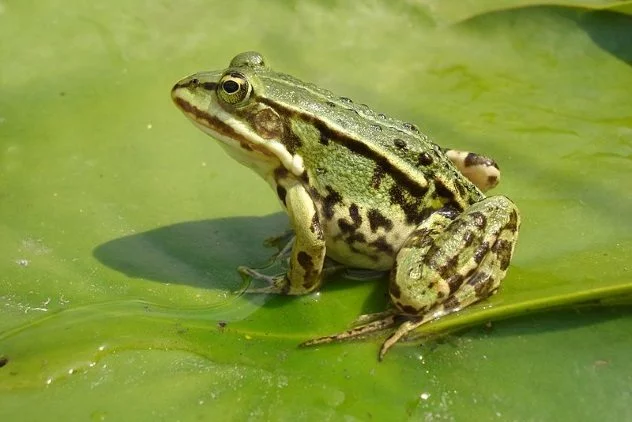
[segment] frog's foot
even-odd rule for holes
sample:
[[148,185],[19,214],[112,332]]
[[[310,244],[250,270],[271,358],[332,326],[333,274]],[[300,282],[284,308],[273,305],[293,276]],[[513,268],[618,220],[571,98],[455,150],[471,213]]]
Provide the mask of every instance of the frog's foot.
[[289,229],[279,235],[270,237],[265,239],[263,243],[265,247],[277,248],[278,250],[282,250],[286,246],[288,242],[293,241],[294,235],[294,229]]
[[488,157],[471,152],[447,149],[445,153],[461,173],[482,191],[485,192],[495,187],[498,183],[500,179],[500,171],[495,161]]
[[285,263],[290,257],[292,248],[294,244],[295,240],[294,231],[289,229],[288,231],[278,236],[266,239],[264,242],[264,246],[269,247],[276,248],[277,250],[268,260],[267,266],[271,266],[278,262]]
[[423,325],[448,313],[456,311],[456,309],[449,312],[446,312],[441,305],[439,310],[436,312],[432,312],[420,317],[410,317],[399,326],[396,331],[391,334],[383,343],[379,352],[378,358],[381,362],[389,350],[398,342],[408,336],[408,334],[412,332],[422,325]]
[[245,266],[238,267],[238,272],[243,275],[251,278],[254,280],[260,280],[267,284],[267,286],[255,288],[253,287],[249,287],[239,293],[258,294],[287,294],[290,285],[289,281],[285,275],[278,275],[270,276]]
[[364,324],[358,325],[346,331],[332,335],[324,336],[306,341],[300,344],[299,347],[307,347],[329,343],[346,341],[359,338],[394,327],[399,321],[399,317],[393,310],[381,313],[368,315],[364,315],[371,321]]

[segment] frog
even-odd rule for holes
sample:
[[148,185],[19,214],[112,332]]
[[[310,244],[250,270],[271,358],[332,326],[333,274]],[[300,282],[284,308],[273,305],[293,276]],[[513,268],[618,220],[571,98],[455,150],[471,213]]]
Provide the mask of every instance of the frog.
[[249,294],[306,295],[320,290],[332,267],[387,272],[390,307],[385,311],[360,317],[353,327],[342,332],[305,341],[301,346],[312,346],[367,336],[375,331],[392,330],[379,349],[378,359],[382,360],[390,348],[424,324],[482,301],[498,291],[513,256],[520,225],[520,212],[511,200],[501,195],[488,196],[484,193],[496,186],[500,178],[499,167],[493,159],[476,153],[441,147],[415,125],[386,115],[315,85],[272,69],[260,53],[249,51],[235,55],[225,70],[199,72],[178,81],[170,91],[173,102],[193,124],[216,140],[233,159],[255,171],[270,186],[287,215],[294,235],[287,248],[287,264],[281,274],[270,274],[245,266],[239,267],[239,272],[264,286],[247,288]]

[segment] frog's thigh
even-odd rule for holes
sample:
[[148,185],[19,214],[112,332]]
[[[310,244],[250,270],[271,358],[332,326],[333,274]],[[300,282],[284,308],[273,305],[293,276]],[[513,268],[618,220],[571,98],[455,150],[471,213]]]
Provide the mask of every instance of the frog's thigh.
[[495,187],[498,183],[500,179],[500,172],[498,166],[495,161],[490,158],[472,152],[453,150],[449,149],[445,151],[448,157],[461,173],[481,190],[485,192]]
[[505,274],[514,250],[519,224],[519,215],[516,207],[510,200],[502,196],[487,198],[471,206],[453,221],[437,212],[428,218],[406,241],[398,253],[391,275],[389,292],[394,305],[405,314],[422,315],[429,313],[455,311],[490,295],[496,290]]
[[291,224],[295,233],[295,239],[291,252],[290,265],[286,277],[285,294],[305,294],[318,288],[322,282],[323,265],[325,257],[325,241],[317,208],[309,194],[301,184],[297,183],[288,187],[285,202]]

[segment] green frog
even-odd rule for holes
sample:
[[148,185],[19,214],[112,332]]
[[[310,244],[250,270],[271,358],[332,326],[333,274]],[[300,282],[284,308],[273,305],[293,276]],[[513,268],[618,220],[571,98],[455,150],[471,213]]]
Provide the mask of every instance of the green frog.
[[389,272],[389,293],[393,309],[364,318],[362,324],[344,332],[311,340],[302,344],[307,346],[362,336],[374,331],[397,327],[380,348],[379,359],[399,340],[421,325],[485,299],[497,291],[511,261],[520,225],[519,211],[514,203],[504,196],[485,196],[484,192],[497,185],[500,175],[497,164],[486,156],[439,147],[414,125],[375,112],[369,107],[269,68],[262,55],[254,51],[236,55],[225,70],[196,73],[177,82],[170,93],[175,104],[198,128],[217,140],[230,156],[257,172],[272,188],[288,215],[293,234],[286,273],[267,275],[247,267],[240,267],[241,272],[266,283],[264,287],[250,288],[248,292],[302,296],[321,288],[331,259],[339,266]]

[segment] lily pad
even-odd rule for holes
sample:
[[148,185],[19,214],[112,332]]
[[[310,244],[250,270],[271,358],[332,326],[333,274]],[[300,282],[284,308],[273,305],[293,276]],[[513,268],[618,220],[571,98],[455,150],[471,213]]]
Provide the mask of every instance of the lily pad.
[[[42,0],[34,7],[24,2],[0,2],[0,203],[0,420],[82,419],[143,420],[243,419],[350,420],[414,419],[623,420],[632,418],[630,347],[632,284],[632,196],[632,20],[628,1],[568,1],[542,7],[526,1],[302,2],[213,1],[80,3],[72,7],[59,0]],[[170,103],[169,88],[179,77],[204,69],[222,69],[238,51],[261,50],[271,66],[416,124],[442,145],[484,153],[498,160],[504,176],[495,192],[511,197],[522,211],[523,225],[515,258],[500,292],[490,300],[422,328],[420,336],[476,325],[468,330],[396,346],[381,364],[375,359],[380,338],[308,349],[295,347],[303,340],[344,329],[361,313],[381,311],[387,305],[384,279],[359,282],[334,276],[320,293],[303,297],[242,296],[232,293],[244,287],[235,266],[264,264],[272,251],[261,246],[265,238],[281,233],[288,225],[273,194],[253,172],[230,160],[214,141],[191,126]]]

